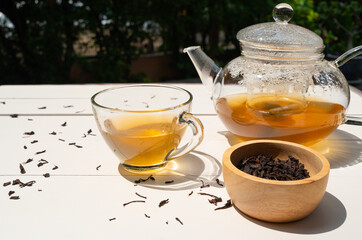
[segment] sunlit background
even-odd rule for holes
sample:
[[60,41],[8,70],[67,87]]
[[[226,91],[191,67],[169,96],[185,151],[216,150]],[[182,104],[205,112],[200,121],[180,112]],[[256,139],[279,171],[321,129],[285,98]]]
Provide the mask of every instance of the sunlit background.
[[[239,44],[236,39],[236,33],[242,28],[257,23],[272,21],[272,10],[277,3],[288,2],[294,9],[293,23],[307,27],[321,36],[326,46],[325,53],[328,59],[332,59],[351,48],[362,44],[362,6],[360,1],[321,1],[305,0],[283,1],[261,0],[246,1],[238,0],[179,0],[175,1],[165,0],[135,0],[131,1],[115,0],[43,0],[26,1],[16,0],[0,0],[0,84],[52,84],[122,82],[151,82],[184,81],[198,77],[187,56],[182,53],[182,48],[193,45],[199,45],[222,66],[240,54]],[[351,84],[362,85],[361,58],[345,65],[342,70]]]

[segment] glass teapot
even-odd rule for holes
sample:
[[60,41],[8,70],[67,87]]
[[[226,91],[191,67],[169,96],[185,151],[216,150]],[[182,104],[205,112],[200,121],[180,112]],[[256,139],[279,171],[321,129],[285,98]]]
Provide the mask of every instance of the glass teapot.
[[215,108],[219,117],[230,132],[238,136],[243,140],[260,139],[280,139],[310,145],[325,138],[341,124],[346,121],[345,113],[350,101],[350,91],[346,79],[338,68],[352,58],[362,53],[362,45],[354,48],[345,53],[334,61],[325,61],[323,51],[324,47],[322,39],[315,33],[305,28],[288,23],[292,17],[294,11],[290,5],[283,3],[277,5],[273,11],[274,22],[263,23],[250,26],[239,31],[237,35],[242,50],[240,56],[232,60],[223,68],[218,67],[197,45],[185,49],[192,61],[204,85],[211,90]]

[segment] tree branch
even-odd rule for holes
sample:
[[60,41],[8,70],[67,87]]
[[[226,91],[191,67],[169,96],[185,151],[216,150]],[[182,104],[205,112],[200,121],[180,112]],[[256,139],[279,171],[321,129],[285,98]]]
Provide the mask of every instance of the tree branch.
[[346,28],[335,18],[333,18],[333,20],[337,25],[339,27],[348,34],[351,34],[351,31],[350,31]]

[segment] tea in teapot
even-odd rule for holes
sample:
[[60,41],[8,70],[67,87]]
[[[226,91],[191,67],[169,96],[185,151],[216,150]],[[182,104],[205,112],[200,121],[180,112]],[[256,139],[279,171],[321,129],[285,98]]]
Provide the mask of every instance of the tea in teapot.
[[291,141],[308,145],[312,144],[326,137],[337,128],[340,124],[344,122],[345,109],[342,105],[313,98],[306,99],[306,105],[291,97],[287,96],[261,96],[254,98],[252,102],[248,102],[247,94],[236,94],[229,96],[220,98],[216,100],[215,107],[219,117],[227,128],[233,133],[237,135],[243,140],[248,140],[261,138],[276,139]]

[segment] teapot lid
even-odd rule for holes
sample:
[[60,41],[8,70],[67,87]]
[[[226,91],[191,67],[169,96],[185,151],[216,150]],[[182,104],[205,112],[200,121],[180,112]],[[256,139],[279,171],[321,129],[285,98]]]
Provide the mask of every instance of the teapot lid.
[[254,48],[277,51],[321,51],[324,47],[322,38],[314,32],[300,26],[288,23],[291,19],[293,15],[293,8],[288,4],[282,3],[275,6],[273,10],[273,18],[276,22],[270,22],[253,25],[241,30],[237,33],[237,38],[240,42],[242,46],[246,46]]

